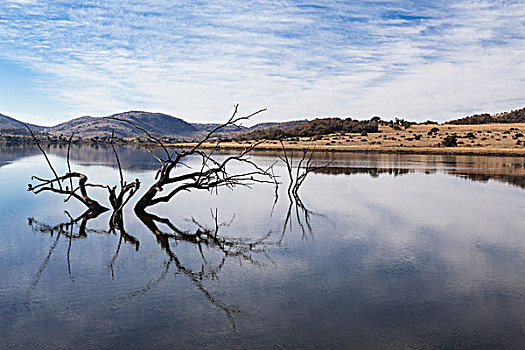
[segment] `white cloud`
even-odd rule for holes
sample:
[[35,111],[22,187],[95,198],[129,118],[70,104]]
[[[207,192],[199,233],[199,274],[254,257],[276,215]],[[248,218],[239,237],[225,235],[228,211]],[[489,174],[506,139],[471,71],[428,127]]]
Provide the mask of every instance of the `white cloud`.
[[6,3],[19,4],[31,4],[36,3],[37,0],[5,0]]
[[269,111],[262,119],[293,119],[323,115],[341,115],[365,118],[378,114],[388,118],[397,115],[413,119],[444,119],[482,111],[495,112],[523,106],[525,81],[523,21],[525,6],[522,2],[466,1],[448,3],[420,2],[417,9],[412,2],[356,2],[314,1],[309,8],[293,1],[259,1],[247,3],[232,0],[209,3],[197,6],[191,1],[114,1],[106,4],[85,0],[73,6],[67,1],[26,1],[27,6],[0,8],[0,36],[0,56],[28,66],[42,74],[37,85],[43,90],[50,92],[75,114],[103,115],[129,109],[142,109],[166,112],[196,121],[222,120],[234,103],[240,103],[245,111],[268,106]]

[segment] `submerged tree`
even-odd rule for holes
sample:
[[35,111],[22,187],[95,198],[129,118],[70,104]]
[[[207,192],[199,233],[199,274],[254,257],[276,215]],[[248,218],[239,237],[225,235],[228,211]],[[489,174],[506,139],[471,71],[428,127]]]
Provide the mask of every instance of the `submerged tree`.
[[[265,170],[250,159],[250,153],[264,141],[255,142],[235,154],[231,154],[220,158],[215,155],[220,145],[220,140],[210,149],[205,149],[205,144],[213,141],[217,133],[231,126],[240,127],[240,123],[264,111],[263,109],[245,116],[238,116],[238,105],[235,104],[233,113],[227,121],[217,126],[203,136],[200,140],[186,150],[171,150],[159,139],[131,121],[112,117],[107,118],[130,124],[145,134],[161,148],[163,155],[159,156],[148,150],[160,163],[154,182],[140,197],[134,207],[135,213],[152,232],[151,226],[156,220],[146,214],[146,209],[161,203],[170,202],[179,192],[195,190],[217,191],[221,187],[251,186],[257,183],[269,183],[275,185],[275,205],[278,199],[278,191],[279,183],[273,169],[274,163]],[[36,194],[47,191],[67,196],[65,201],[75,198],[86,206],[92,218],[110,209],[101,204],[90,195],[88,189],[93,188],[102,188],[108,191],[109,204],[113,210],[109,223],[110,231],[125,232],[122,212],[125,206],[140,188],[140,179],[127,183],[124,179],[119,157],[114,144],[114,134],[112,133],[110,141],[117,165],[119,176],[118,187],[105,184],[90,183],[86,174],[72,171],[70,163],[71,142],[73,138],[73,133],[69,139],[67,151],[67,172],[59,176],[38,140],[29,127],[26,126],[43,155],[54,176],[49,178],[33,176],[32,180],[37,181],[37,185],[29,184],[27,189]],[[308,148],[304,149],[296,165],[281,140],[281,149],[284,155],[279,157],[285,164],[288,174],[288,182],[287,192],[290,203],[282,232],[284,233],[292,215],[292,208],[294,204],[297,220],[304,234],[305,228],[303,221],[311,232],[309,219],[312,212],[305,207],[299,195],[299,190],[311,172],[328,167],[333,161],[319,165],[314,164],[314,151]],[[230,166],[233,162],[245,165],[240,173],[230,172]],[[186,162],[193,157],[200,157],[200,164],[192,168]]]
[[[278,184],[272,165],[265,170],[250,159],[250,152],[265,141],[254,142],[237,153],[220,158],[214,155],[219,148],[219,140],[212,149],[204,150],[204,144],[211,142],[218,132],[230,126],[240,127],[241,122],[249,119],[265,110],[265,108],[245,116],[238,116],[238,105],[235,104],[233,113],[227,121],[215,127],[187,150],[169,150],[163,142],[143,128],[128,120],[111,117],[106,118],[128,123],[144,133],[161,147],[164,155],[158,156],[149,151],[160,163],[154,182],[140,197],[134,207],[136,214],[142,214],[148,208],[158,204],[170,202],[179,192],[197,190],[217,191],[221,187],[251,186],[257,183],[268,183],[276,185],[276,201]],[[31,129],[26,125],[37,145],[43,154],[54,176],[53,178],[32,177],[38,184],[28,184],[28,190],[36,194],[47,191],[67,196],[65,201],[74,198],[81,202],[91,211],[97,213],[110,210],[87,193],[89,188],[105,188],[108,192],[109,202],[113,211],[110,221],[110,227],[122,225],[122,212],[124,207],[140,188],[139,178],[130,183],[125,183],[119,158],[111,135],[111,144],[119,172],[119,186],[113,186],[88,182],[87,174],[72,171],[69,158],[73,133],[69,139],[66,162],[68,171],[64,174],[59,176]],[[283,155],[281,159],[286,165],[289,175],[288,198],[306,211],[297,193],[310,172],[328,166],[331,162],[318,166],[313,166],[313,151],[309,149],[303,150],[302,156],[294,170],[292,158],[288,157],[287,151],[281,140]],[[235,174],[229,170],[232,163],[244,164],[243,171]],[[186,164],[191,157],[200,157],[200,165],[193,168]]]
[[[331,162],[320,165],[314,164],[313,150],[305,149],[296,164],[281,141],[283,155],[281,159],[287,168],[289,182],[287,192],[290,201],[281,237],[275,241],[270,232],[248,239],[240,235],[225,235],[220,232],[221,225],[218,220],[217,211],[212,212],[213,224],[212,229],[192,218],[194,229],[184,230],[175,225],[173,218],[161,217],[146,211],[150,207],[171,201],[179,192],[197,190],[217,191],[222,187],[250,186],[260,183],[274,184],[276,205],[278,198],[279,181],[274,172],[274,163],[265,170],[250,159],[250,153],[262,142],[255,142],[238,152],[220,157],[216,155],[220,142],[205,150],[205,143],[211,143],[218,132],[229,126],[240,126],[241,122],[261,113],[264,109],[245,116],[238,116],[237,104],[230,118],[204,135],[201,140],[185,150],[171,150],[158,138],[132,122],[112,117],[108,118],[126,122],[141,130],[160,147],[162,157],[150,152],[160,163],[153,184],[141,194],[134,207],[135,215],[155,237],[160,247],[167,255],[167,261],[161,275],[133,294],[145,293],[165,278],[171,265],[176,268],[175,274],[186,276],[214,306],[224,311],[233,326],[235,310],[223,302],[206,288],[205,282],[216,279],[227,261],[231,260],[263,267],[264,258],[270,260],[268,252],[271,247],[280,245],[292,216],[292,208],[295,204],[297,219],[304,235],[306,227],[310,230],[310,212],[300,199],[299,190],[311,172],[328,166]],[[118,185],[113,186],[89,182],[87,174],[71,171],[70,157],[72,134],[69,140],[66,159],[67,171],[63,175],[58,174],[38,140],[28,127],[53,174],[52,178],[31,177],[38,184],[30,184],[27,189],[36,194],[46,191],[66,196],[66,202],[73,198],[85,205],[88,211],[75,219],[67,213],[70,220],[57,226],[45,225],[31,218],[28,223],[36,231],[57,235],[56,241],[51,248],[35,278],[33,289],[37,284],[61,235],[69,239],[67,254],[68,268],[71,274],[69,258],[72,241],[86,237],[89,232],[96,232],[87,227],[88,221],[97,217],[105,211],[113,210],[109,222],[109,230],[96,230],[97,233],[120,235],[117,247],[107,267],[112,274],[122,243],[131,243],[138,251],[139,241],[125,231],[123,210],[140,188],[141,183],[139,179],[129,183],[125,182],[118,153],[115,147],[112,133],[111,144],[119,174]],[[200,257],[198,266],[195,268],[181,260],[176,253],[177,243],[189,243]],[[90,192],[94,187],[107,190],[109,206],[105,206],[94,199]],[[234,162],[243,166],[241,172],[235,172],[231,169]],[[187,163],[195,158],[200,161],[192,167]]]
[[113,209],[112,217],[109,224],[114,227],[121,218],[122,209],[140,187],[140,182],[137,178],[134,182],[126,183],[123,178],[122,171],[119,159],[113,143],[113,134],[111,139],[111,143],[116,158],[120,176],[120,189],[118,193],[116,191],[117,186],[112,187],[108,185],[88,182],[88,177],[85,173],[75,172],[71,170],[70,158],[71,144],[74,134],[72,133],[68,143],[67,156],[66,160],[67,164],[67,172],[63,175],[59,176],[37,138],[29,127],[25,125],[31,134],[37,146],[42,153],[54,177],[49,179],[36,176],[32,176],[31,179],[38,182],[36,185],[32,184],[28,184],[28,190],[36,194],[47,191],[67,196],[65,202],[69,201],[71,198],[75,198],[87,207],[88,211],[95,215],[110,210],[88,194],[88,188],[103,188],[107,190],[110,204]]
[[[194,189],[211,191],[216,190],[220,187],[250,186],[255,183],[273,183],[272,176],[269,169],[263,169],[249,159],[249,153],[261,143],[254,143],[237,154],[229,156],[220,161],[214,158],[214,152],[218,149],[220,142],[208,153],[202,150],[203,144],[209,141],[218,132],[227,127],[232,126],[240,127],[240,123],[266,110],[262,109],[246,116],[238,116],[238,105],[234,105],[234,112],[226,122],[217,126],[210,131],[198,142],[192,147],[187,150],[175,151],[171,153],[161,140],[152,135],[142,128],[130,121],[112,117],[107,118],[128,123],[142,131],[162,148],[164,156],[155,158],[160,162],[160,168],[155,175],[155,181],[140,198],[135,205],[135,212],[142,213],[147,208],[163,202],[168,202],[177,194],[183,191],[190,191]],[[249,168],[244,172],[235,174],[228,171],[228,166],[234,162],[246,164]],[[199,169],[192,169],[184,162],[192,156],[198,156],[202,159]],[[190,169],[186,172],[175,174],[182,166]]]
[[[289,200],[289,205],[283,227],[283,235],[289,223],[291,226],[292,209],[295,205],[296,220],[302,231],[304,236],[306,232],[305,225],[311,233],[310,216],[313,214],[318,215],[306,208],[299,195],[299,190],[310,173],[326,168],[333,162],[333,159],[321,165],[314,165],[314,151],[309,148],[303,149],[298,164],[294,167],[293,159],[288,153],[281,139],[281,148],[283,152],[283,156],[279,157],[285,165],[287,170],[289,182],[287,188],[287,192]],[[274,204],[275,205],[277,201],[277,182],[276,184],[276,200]]]

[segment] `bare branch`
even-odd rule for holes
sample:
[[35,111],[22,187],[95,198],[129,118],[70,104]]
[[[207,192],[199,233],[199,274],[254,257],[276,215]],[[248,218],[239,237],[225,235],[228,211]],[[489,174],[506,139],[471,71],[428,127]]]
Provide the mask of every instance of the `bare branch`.
[[[198,189],[214,191],[223,186],[230,188],[239,185],[249,186],[254,183],[267,183],[264,177],[272,178],[269,169],[264,170],[248,158],[248,154],[262,142],[254,143],[237,154],[220,161],[213,157],[214,152],[220,147],[218,142],[210,152],[204,152],[199,148],[217,132],[229,125],[237,125],[240,121],[248,119],[266,110],[263,109],[246,116],[238,116],[238,105],[235,105],[233,113],[226,122],[215,127],[209,132],[196,144],[188,150],[180,152],[165,161],[161,161],[161,166],[155,177],[155,183],[144,193],[135,206],[135,212],[142,212],[148,207],[164,202],[169,202],[177,193],[194,189]],[[183,161],[193,155],[198,155],[203,159],[198,169],[178,175],[173,174],[180,164],[188,167]],[[228,164],[233,161],[245,163],[252,169],[241,174],[231,175],[227,169]],[[167,185],[174,186],[166,195],[159,195]]]
[[210,137],[220,130],[226,127],[226,126],[233,125],[237,126],[237,123],[243,120],[247,120],[256,115],[265,111],[267,109],[262,109],[255,112],[249,115],[241,117],[237,117],[238,109],[239,104],[235,104],[232,116],[226,122],[222,124],[217,126],[213,129],[200,141],[191,149],[189,153],[193,153],[195,150],[199,149],[202,144],[206,142]]
[[[109,210],[90,197],[87,193],[86,187],[102,187],[107,188],[107,186],[87,183],[88,177],[82,173],[72,172],[56,178],[56,179],[47,180],[33,176],[32,179],[36,179],[42,183],[35,186],[28,184],[28,190],[36,194],[46,191],[50,191],[56,193],[65,195],[76,198],[78,200],[91,210],[96,211],[101,211],[101,212]],[[78,187],[69,189],[70,188],[63,189],[60,182],[67,180],[73,179],[73,178],[78,180]],[[60,185],[58,189],[52,186],[55,183]],[[80,194],[76,193],[78,190]]]
[[152,135],[145,129],[128,120],[109,116],[110,117],[104,117],[105,119],[109,119],[128,123],[137,129],[140,130],[145,133],[148,137],[152,139],[160,145],[164,150],[166,154],[168,160],[171,160],[171,156],[166,147],[161,140],[157,138]]
[[[307,209],[300,198],[298,191],[310,173],[314,171],[328,167],[334,160],[333,159],[319,166],[312,166],[314,151],[307,148],[302,150],[302,155],[296,168],[295,169],[295,176],[293,170],[293,162],[292,158],[288,156],[284,143],[280,141],[283,153],[283,157],[278,157],[284,162],[286,166],[289,178],[289,183],[287,191],[290,202],[283,227],[283,236],[289,223],[292,226],[292,208],[295,204],[295,211],[297,222],[303,234],[303,237],[305,237],[307,227],[309,232],[311,232],[310,217],[311,214],[320,215],[314,213]],[[306,226],[303,223],[303,218]]]
[[122,170],[119,158],[114,145],[114,130],[112,130],[111,139],[111,144],[113,152],[115,156],[118,168],[120,180],[120,184],[121,190],[124,186],[124,182]]
[[[67,156],[67,160],[68,172],[71,173],[70,156],[70,152],[72,139],[74,135],[74,132],[72,132],[71,136],[69,139],[68,143]],[[73,189],[73,185],[72,178],[70,178],[70,188]]]
[[159,163],[161,163],[162,166],[164,163],[161,159],[154,154],[150,149],[146,147],[147,148],[145,148],[147,152],[151,154]]
[[288,157],[286,150],[286,149],[282,140],[280,140],[281,147],[283,151],[284,158],[280,157],[280,158],[285,164],[288,172],[289,178],[290,183],[289,184],[287,192],[289,196],[291,200],[291,193],[293,186],[294,182],[294,178],[292,173],[293,163],[292,159]]
[[[37,146],[43,154],[50,168],[58,181],[58,175],[57,173],[53,167],[46,153],[41,146],[38,140],[31,129],[30,128],[27,124],[23,123],[30,133]],[[62,189],[62,186],[60,182],[58,182],[58,184],[61,189]]]

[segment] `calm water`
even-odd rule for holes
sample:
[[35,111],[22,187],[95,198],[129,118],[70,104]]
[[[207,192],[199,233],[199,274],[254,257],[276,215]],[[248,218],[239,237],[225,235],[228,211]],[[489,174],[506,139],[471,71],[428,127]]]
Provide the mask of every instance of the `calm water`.
[[[525,347],[525,158],[339,154],[330,168],[310,175],[299,194],[308,212],[289,204],[282,185],[278,201],[274,207],[274,188],[270,185],[219,191],[219,196],[203,192],[182,193],[170,203],[150,209],[159,217],[169,219],[171,225],[140,221],[130,210],[125,213],[125,232],[108,233],[109,212],[69,227],[65,209],[74,217],[82,215],[83,207],[53,194],[34,195],[26,191],[31,175],[50,176],[42,157],[34,147],[0,147],[0,349],[194,348],[227,349],[471,349],[494,348],[521,349]],[[118,178],[111,150],[84,146],[72,150],[73,169],[87,173],[92,181],[117,184]],[[157,162],[146,151],[123,147],[119,151],[128,182],[140,177],[144,187],[153,180]],[[196,240],[194,234],[205,227],[215,229],[215,215],[219,224],[217,243]],[[49,148],[52,161],[64,172],[66,148]],[[252,157],[260,165],[271,165],[276,155],[262,152]],[[277,173],[285,175],[283,166],[278,164]],[[320,153],[319,161],[332,156]]]

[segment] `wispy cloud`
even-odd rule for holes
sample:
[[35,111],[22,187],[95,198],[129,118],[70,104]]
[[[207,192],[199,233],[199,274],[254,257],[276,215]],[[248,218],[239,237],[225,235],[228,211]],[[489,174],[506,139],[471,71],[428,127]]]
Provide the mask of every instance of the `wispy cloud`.
[[378,113],[387,118],[397,115],[415,119],[444,119],[469,113],[484,111],[494,112],[525,105],[525,4],[521,1],[321,1],[246,1],[230,0],[212,2],[144,0],[103,2],[88,0],[79,1],[51,0],[18,1],[10,0],[0,6],[0,57],[28,66],[40,74],[35,84],[69,107],[71,113],[100,115],[130,109],[142,109],[168,112],[192,120],[220,120],[237,101],[245,111],[268,106],[266,118],[278,120],[327,115],[341,115],[365,118]]

